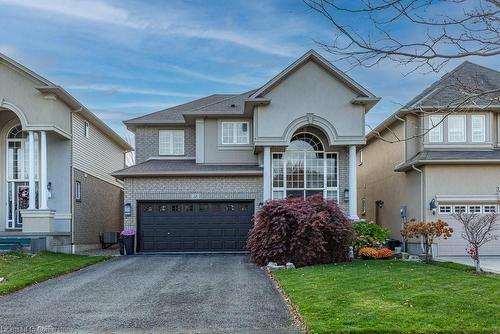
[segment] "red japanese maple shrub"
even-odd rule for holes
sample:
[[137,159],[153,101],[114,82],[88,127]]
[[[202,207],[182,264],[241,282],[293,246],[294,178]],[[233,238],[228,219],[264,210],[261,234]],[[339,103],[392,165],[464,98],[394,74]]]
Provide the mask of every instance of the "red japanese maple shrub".
[[353,228],[351,222],[343,213],[336,203],[332,201],[324,201],[322,195],[316,195],[305,198],[288,198],[281,200],[268,201],[256,214],[256,224],[249,234],[247,246],[255,262],[259,265],[265,265],[269,262],[276,262],[280,264],[291,262],[298,266],[302,266],[327,263],[342,262],[348,260],[349,247],[353,238]]

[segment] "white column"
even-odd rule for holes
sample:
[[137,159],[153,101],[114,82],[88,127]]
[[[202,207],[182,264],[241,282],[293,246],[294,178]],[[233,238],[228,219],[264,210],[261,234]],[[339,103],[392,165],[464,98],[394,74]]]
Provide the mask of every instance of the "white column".
[[265,146],[263,154],[264,154],[264,165],[263,186],[263,200],[266,201],[270,199],[271,199],[271,149],[269,146]]
[[36,196],[35,173],[35,146],[34,131],[29,131],[28,134],[28,163],[29,195],[29,205],[28,210],[32,210],[36,209]]
[[349,214],[350,218],[356,220],[360,218],[357,215],[357,188],[356,165],[356,146],[352,144],[349,148]]
[[48,198],[48,194],[47,185],[48,184],[47,177],[47,146],[46,131],[41,131],[40,134],[40,192],[40,209],[48,209],[47,202]]

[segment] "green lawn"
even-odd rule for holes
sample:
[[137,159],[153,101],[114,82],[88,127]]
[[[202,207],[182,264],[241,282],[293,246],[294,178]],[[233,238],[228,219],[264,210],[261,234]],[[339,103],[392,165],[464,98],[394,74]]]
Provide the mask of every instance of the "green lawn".
[[356,261],[350,264],[313,266],[292,270],[281,270],[273,273],[290,299],[297,307],[311,333],[500,333],[500,275],[472,273],[469,267],[451,265],[447,263],[427,264],[392,260],[390,261]]
[[108,256],[84,256],[54,253],[41,253],[30,255],[20,252],[10,252],[6,253],[0,253],[0,277],[5,277],[7,280],[0,284],[0,295],[6,294],[32,284],[38,283],[53,277],[76,270],[89,265],[106,260]]

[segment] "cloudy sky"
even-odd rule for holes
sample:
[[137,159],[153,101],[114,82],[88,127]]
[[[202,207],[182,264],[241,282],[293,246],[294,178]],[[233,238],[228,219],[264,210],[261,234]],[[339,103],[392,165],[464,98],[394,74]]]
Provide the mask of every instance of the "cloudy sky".
[[[328,40],[333,32],[326,21],[310,10],[300,0],[224,1],[187,0],[183,1],[79,0],[0,0],[2,19],[0,33],[0,51],[66,89],[122,135],[127,132],[120,121],[215,93],[237,93],[259,87],[308,50],[314,48],[330,59],[316,44],[315,40]],[[367,116],[367,123],[373,127],[444,73],[403,75],[408,70],[385,63],[373,68],[354,68],[347,73],[364,86],[383,99]],[[469,59],[475,62],[496,68],[500,66],[499,59]],[[459,64],[459,60],[448,64],[447,71]],[[347,70],[348,64],[335,63],[340,69]],[[410,28],[402,26],[401,33]]]

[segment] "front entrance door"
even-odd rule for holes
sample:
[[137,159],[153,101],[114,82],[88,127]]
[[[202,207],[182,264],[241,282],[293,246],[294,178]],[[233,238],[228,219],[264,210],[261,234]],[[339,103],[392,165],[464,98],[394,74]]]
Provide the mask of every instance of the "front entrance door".
[[[7,176],[6,181],[7,203],[7,229],[22,229],[22,219],[19,211],[28,208],[31,192],[29,188],[29,175],[28,170],[29,162],[27,134],[25,131],[22,131],[21,124],[12,128],[9,132],[7,138],[6,164]],[[38,198],[38,168],[35,168],[35,188],[32,192],[35,200],[35,207],[37,207]],[[35,135],[35,165],[37,164],[38,158],[38,137]]]

